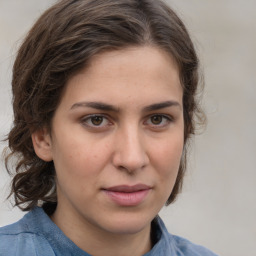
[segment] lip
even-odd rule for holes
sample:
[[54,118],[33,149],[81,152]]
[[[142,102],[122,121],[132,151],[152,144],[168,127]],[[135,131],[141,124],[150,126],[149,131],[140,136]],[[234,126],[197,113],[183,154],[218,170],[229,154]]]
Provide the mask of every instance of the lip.
[[126,185],[121,185],[110,187],[103,189],[104,192],[112,201],[121,206],[136,206],[142,203],[146,198],[150,191],[151,191],[152,187],[149,186],[144,184],[137,184],[132,186]]

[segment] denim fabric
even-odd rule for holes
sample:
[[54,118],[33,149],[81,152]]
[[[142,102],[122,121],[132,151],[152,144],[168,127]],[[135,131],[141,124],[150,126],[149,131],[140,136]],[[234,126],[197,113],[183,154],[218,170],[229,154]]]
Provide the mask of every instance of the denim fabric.
[[[51,220],[42,209],[38,207],[28,213],[18,222],[0,229],[0,256],[34,256],[32,255],[41,256],[66,256],[70,255],[81,256],[91,256],[79,248],[67,237],[64,234]],[[169,234],[164,224],[161,219],[157,216],[156,221],[155,235],[158,240],[150,252],[146,253],[145,256],[217,256],[205,248],[194,244],[183,238]]]

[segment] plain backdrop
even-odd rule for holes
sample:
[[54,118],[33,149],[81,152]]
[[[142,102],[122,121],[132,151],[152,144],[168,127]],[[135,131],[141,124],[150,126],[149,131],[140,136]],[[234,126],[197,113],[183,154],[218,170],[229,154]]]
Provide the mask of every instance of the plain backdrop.
[[[170,232],[187,238],[196,243],[202,244],[220,255],[231,256],[256,256],[256,88],[256,0],[217,0],[213,1],[197,0],[169,0],[170,5],[177,11],[189,29],[198,50],[205,75],[205,90],[203,103],[208,116],[208,126],[203,134],[196,137],[192,148],[189,167],[186,175],[184,188],[176,203],[162,210],[161,215],[164,219]],[[17,49],[24,36],[39,15],[51,4],[56,1],[50,0],[0,0],[0,140],[4,139],[10,128],[12,120],[11,99],[11,72]],[[0,182],[0,226],[11,223],[19,219],[24,214],[19,210],[12,207],[10,202],[5,200],[9,190],[10,179],[7,174],[1,159]],[[0,146],[1,152],[5,145],[3,141]]]

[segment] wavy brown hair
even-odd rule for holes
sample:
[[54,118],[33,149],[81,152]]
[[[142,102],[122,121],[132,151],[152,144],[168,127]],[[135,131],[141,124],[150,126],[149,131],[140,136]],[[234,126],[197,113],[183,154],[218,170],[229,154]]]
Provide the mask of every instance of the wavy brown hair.
[[161,48],[175,59],[179,67],[181,83],[183,87],[184,131],[184,150],[176,182],[172,192],[166,204],[169,204],[174,201],[181,188],[186,165],[187,148],[189,139],[194,133],[196,125],[203,120],[203,114],[197,101],[197,88],[199,83],[198,58],[190,37],[183,23],[171,8],[160,0],[61,0],[43,13],[29,32],[19,50],[14,64],[12,84],[14,119],[13,126],[7,138],[9,145],[9,151],[6,156],[5,161],[8,172],[11,173],[10,163],[15,166],[15,174],[12,180],[12,190],[10,194],[14,194],[15,204],[23,210],[29,210],[42,203],[46,209],[56,206],[57,200],[55,185],[55,171],[53,162],[45,162],[36,156],[32,143],[31,134],[38,129],[45,127],[51,128],[51,120],[59,103],[66,84],[70,77],[86,66],[93,56],[104,51],[117,50],[132,46],[143,46],[147,45]]

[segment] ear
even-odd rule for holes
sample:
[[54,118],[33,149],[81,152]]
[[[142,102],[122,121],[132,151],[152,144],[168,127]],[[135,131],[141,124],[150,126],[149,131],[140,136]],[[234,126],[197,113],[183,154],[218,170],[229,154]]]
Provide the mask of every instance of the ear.
[[43,128],[34,132],[31,136],[34,149],[35,152],[38,157],[43,160],[47,162],[49,162],[53,160],[52,155],[52,142],[50,134],[48,130],[49,129]]

